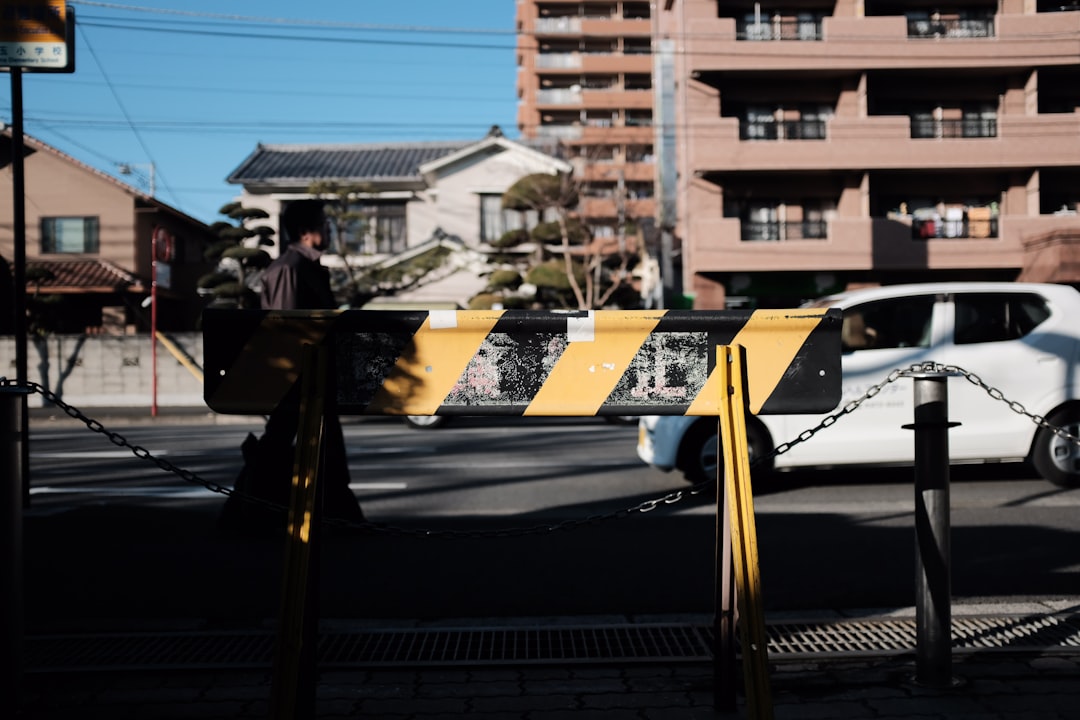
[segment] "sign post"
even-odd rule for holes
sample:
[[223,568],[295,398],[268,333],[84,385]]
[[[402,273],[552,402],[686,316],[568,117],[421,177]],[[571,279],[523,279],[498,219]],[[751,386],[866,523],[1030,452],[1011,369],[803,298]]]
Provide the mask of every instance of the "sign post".
[[[26,230],[25,223],[25,192],[22,72],[74,72],[74,15],[63,0],[0,0],[0,69],[8,68],[11,78],[12,126],[11,143],[13,190],[13,294],[11,304],[14,314],[15,354],[15,374],[17,383],[25,385],[27,378],[27,341],[25,251]],[[29,440],[24,436],[22,444],[24,455],[22,485],[24,506],[29,507]],[[28,426],[28,415],[24,404],[23,433]]]

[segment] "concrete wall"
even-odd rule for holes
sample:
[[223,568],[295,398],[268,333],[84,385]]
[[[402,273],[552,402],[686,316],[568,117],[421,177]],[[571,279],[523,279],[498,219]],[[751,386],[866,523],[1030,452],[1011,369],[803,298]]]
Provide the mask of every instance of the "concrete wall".
[[[127,336],[60,335],[31,339],[27,347],[27,379],[56,394],[62,401],[79,409],[110,407],[151,407],[153,394],[153,361],[150,337],[144,334]],[[159,342],[157,346],[157,403],[159,407],[204,407],[202,380]],[[197,369],[202,367],[203,341],[201,333],[176,333],[168,338],[193,361]],[[0,337],[0,375],[14,380],[16,350],[14,337]],[[41,407],[49,404],[41,393],[33,393],[28,400],[29,407]]]

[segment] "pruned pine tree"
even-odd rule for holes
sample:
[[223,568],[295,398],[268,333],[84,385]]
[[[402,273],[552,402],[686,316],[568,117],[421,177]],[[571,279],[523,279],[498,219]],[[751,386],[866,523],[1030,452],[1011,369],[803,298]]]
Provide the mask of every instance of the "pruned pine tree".
[[222,206],[218,213],[230,218],[233,222],[221,221],[215,222],[210,226],[219,239],[206,249],[204,256],[207,260],[218,262],[215,270],[199,278],[197,285],[199,294],[210,297],[212,306],[224,307],[259,308],[258,283],[262,271],[271,262],[271,257],[263,248],[273,244],[274,229],[264,225],[250,227],[249,223],[270,217],[264,210],[244,207],[237,201]]
[[524,281],[538,287],[538,296],[547,295],[541,302],[558,303],[568,307],[575,303],[578,309],[595,309],[604,307],[624,282],[631,257],[621,248],[614,256],[614,267],[610,267],[613,255],[604,252],[601,244],[595,242],[591,230],[576,214],[582,187],[571,175],[538,173],[522,177],[503,194],[502,205],[504,209],[535,213],[540,222],[527,231],[517,230],[507,233],[499,242],[505,248],[531,241],[537,247]]

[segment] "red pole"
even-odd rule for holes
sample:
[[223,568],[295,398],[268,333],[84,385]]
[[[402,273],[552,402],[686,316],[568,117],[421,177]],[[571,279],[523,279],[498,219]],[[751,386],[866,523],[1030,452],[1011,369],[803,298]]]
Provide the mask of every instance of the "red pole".
[[150,291],[151,305],[152,381],[152,396],[151,411],[152,417],[157,417],[158,413],[157,394],[157,382],[158,378],[157,367],[157,303],[156,298],[157,280],[158,229],[156,225],[152,233],[151,250],[151,287]]

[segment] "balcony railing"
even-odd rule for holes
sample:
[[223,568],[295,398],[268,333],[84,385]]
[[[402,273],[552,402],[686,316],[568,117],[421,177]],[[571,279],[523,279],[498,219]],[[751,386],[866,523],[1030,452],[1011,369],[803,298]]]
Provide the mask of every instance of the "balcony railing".
[[763,122],[742,120],[740,124],[740,140],[821,140],[826,138],[826,122],[822,120],[795,120],[776,122]]
[[581,19],[577,17],[556,17],[554,18],[537,18],[535,26],[536,32],[545,33],[581,33]]
[[987,38],[995,36],[994,22],[992,18],[976,19],[930,19],[908,20],[908,38]]
[[536,130],[538,136],[544,138],[570,140],[579,139],[582,135],[582,128],[577,125],[540,125]]
[[814,21],[791,19],[776,20],[762,19],[762,22],[738,22],[736,29],[736,36],[737,40],[758,41],[778,40],[791,41],[819,41],[823,39],[821,20]]
[[938,238],[957,239],[982,239],[998,237],[998,217],[978,218],[969,217],[965,214],[963,218],[951,218],[915,219],[912,223],[912,239],[934,239]]
[[582,95],[580,90],[551,88],[538,90],[536,94],[536,103],[541,104],[565,105],[574,104],[581,104],[582,100]]
[[997,136],[997,118],[970,118],[966,119],[935,120],[931,119],[911,119],[911,138],[916,139],[925,139],[988,138]]
[[581,56],[577,53],[545,53],[541,52],[536,57],[536,66],[540,69],[573,69],[580,68],[582,64]]
[[827,221],[780,222],[765,222],[745,221],[741,222],[741,241],[786,241],[809,240],[822,240],[827,239]]

